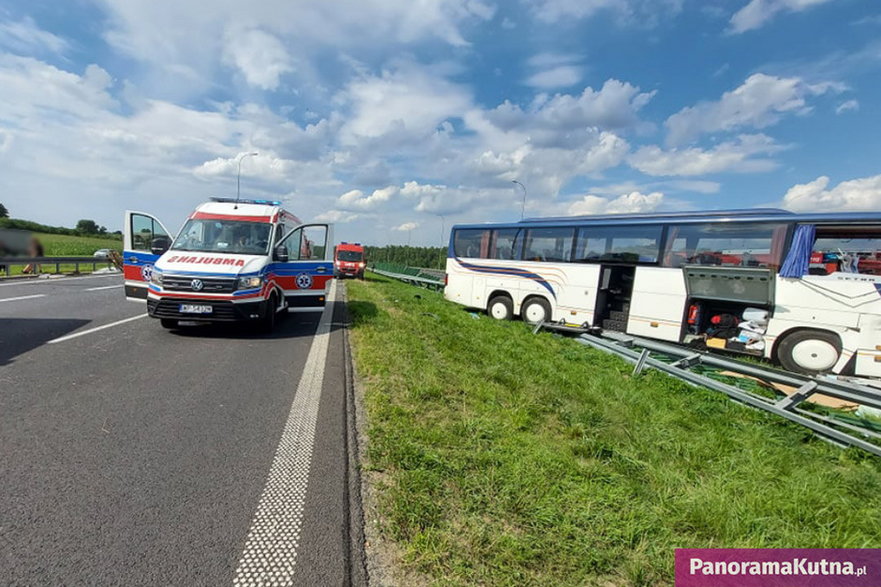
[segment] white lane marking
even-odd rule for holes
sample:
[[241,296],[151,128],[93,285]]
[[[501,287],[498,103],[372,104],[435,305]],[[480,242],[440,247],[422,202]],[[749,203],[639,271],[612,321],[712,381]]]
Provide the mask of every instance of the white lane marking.
[[77,277],[42,278],[22,279],[10,280],[13,282],[7,283],[0,283],[0,287],[47,284],[87,279],[96,279],[112,277],[120,278],[121,273],[113,273],[109,274],[93,275]]
[[33,295],[23,296],[1,299],[0,298],[0,302],[5,302],[23,300],[38,298],[45,297],[45,294],[37,294]]
[[97,291],[110,289],[123,287],[124,284],[114,284],[116,285],[103,286],[88,288],[84,290],[86,291]]
[[147,317],[146,313],[124,319],[87,330],[64,336],[48,341],[49,344],[59,343],[109,328],[115,326],[143,318]]
[[296,391],[285,427],[271,466],[263,492],[249,530],[243,553],[238,564],[233,584],[238,587],[265,586],[291,586],[301,530],[315,435],[316,425],[324,374],[336,288],[335,282],[331,289]]
[[314,313],[323,312],[325,308],[317,307],[314,308],[310,307],[289,307],[288,310],[289,313]]

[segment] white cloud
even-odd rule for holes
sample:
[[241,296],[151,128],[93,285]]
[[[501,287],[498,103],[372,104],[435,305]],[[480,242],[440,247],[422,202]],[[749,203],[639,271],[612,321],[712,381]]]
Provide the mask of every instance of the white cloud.
[[389,186],[385,188],[375,190],[369,195],[364,194],[361,190],[350,190],[339,197],[336,203],[337,208],[345,210],[374,210],[386,204],[390,203],[395,196],[400,192],[399,188],[395,186]]
[[572,65],[560,65],[550,69],[539,71],[533,74],[526,79],[525,84],[531,87],[542,89],[549,89],[564,88],[572,86],[581,81],[583,73],[581,67]]
[[352,222],[360,218],[360,214],[354,214],[349,212],[337,210],[330,210],[319,214],[313,219],[317,222],[341,223],[347,223]]
[[628,158],[630,165],[646,174],[658,176],[692,176],[724,172],[759,172],[772,170],[777,167],[777,162],[762,156],[776,153],[784,148],[765,135],[740,135],[736,140],[721,143],[710,149],[691,148],[663,150],[655,145],[642,147]]
[[859,111],[859,103],[856,99],[852,99],[843,102],[836,107],[835,112],[839,115],[844,113],[848,111]]
[[415,222],[406,222],[394,228],[394,230],[398,231],[405,232],[411,231],[419,227],[419,224]]
[[520,0],[525,4],[530,6],[532,14],[540,21],[549,24],[555,24],[577,19],[586,19],[605,11],[612,13],[622,24],[643,26],[655,24],[659,20],[664,17],[677,14],[682,8],[683,0]]
[[586,86],[580,95],[558,94],[551,97],[539,95],[526,111],[507,101],[487,113],[488,118],[498,127],[503,130],[538,128],[558,132],[575,131],[589,127],[596,127],[609,130],[620,129],[634,129],[640,125],[638,113],[652,98],[656,92],[640,92],[639,87],[614,79],[608,79],[598,91]]
[[0,46],[16,53],[25,54],[41,53],[47,51],[54,53],[60,53],[69,49],[69,44],[66,40],[38,27],[32,18],[26,17],[20,21],[12,21],[0,22]]
[[[149,0],[99,0],[108,14],[105,38],[114,47],[143,64],[148,69],[142,74],[147,81],[157,80],[173,86],[165,90],[187,98],[211,87],[222,63],[231,61],[252,77],[248,81],[258,87],[272,86],[277,72],[292,66],[269,36],[283,44],[285,53],[304,61],[329,51],[355,54],[366,49],[376,55],[392,56],[413,45],[435,40],[460,47],[469,45],[461,31],[471,23],[487,21],[493,17],[494,10],[491,3],[479,0],[327,0],[319,2],[308,0],[266,0],[259,2],[212,2],[208,11],[203,0],[177,0],[171,4]],[[309,78],[310,72],[302,71],[306,82],[297,86],[304,91],[320,91],[320,84]],[[240,47],[241,35],[228,33],[243,29],[261,32],[245,41],[251,48]]]
[[671,145],[677,145],[691,140],[704,133],[719,131],[730,131],[746,127],[762,128],[775,124],[786,113],[805,114],[810,111],[806,98],[830,92],[841,92],[844,88],[841,84],[827,83],[810,84],[799,78],[782,78],[758,73],[751,76],[738,88],[724,94],[719,101],[698,103],[694,106],[684,108],[668,118],[665,124],[668,131],[667,142]]
[[798,12],[830,1],[832,0],[750,0],[748,4],[736,12],[730,19],[730,33],[741,33],[759,28],[763,26],[779,13],[784,12]]
[[830,177],[822,176],[806,184],[798,184],[789,189],[783,199],[783,207],[795,211],[825,211],[878,210],[881,206],[881,174],[842,182],[829,190]]
[[385,72],[379,77],[366,77],[352,81],[337,99],[351,106],[351,116],[342,129],[342,141],[353,145],[363,138],[375,138],[390,134],[403,140],[418,139],[434,132],[441,123],[448,119],[462,116],[472,105],[470,93],[464,87],[450,82],[429,68],[422,68],[410,63],[402,63],[397,69]]
[[224,49],[224,61],[238,68],[250,85],[267,90],[274,90],[278,88],[280,77],[285,74],[294,70],[291,57],[280,40],[271,34],[258,29],[241,29],[237,27],[227,32],[227,39]]
[[664,194],[660,192],[653,192],[645,195],[636,190],[613,199],[604,198],[589,194],[569,205],[567,212],[572,215],[615,214],[650,212],[656,210],[663,202]]

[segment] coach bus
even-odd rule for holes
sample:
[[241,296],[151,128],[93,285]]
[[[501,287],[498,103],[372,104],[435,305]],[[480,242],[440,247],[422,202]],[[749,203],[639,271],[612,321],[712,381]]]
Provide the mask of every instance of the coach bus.
[[542,218],[504,224],[457,225],[452,228],[448,252],[445,298],[468,307],[486,310],[491,317],[502,320],[519,316],[528,323],[549,322],[587,328],[598,328],[706,348],[749,354],[773,360],[792,371],[811,374],[828,373],[881,377],[881,213],[798,214],[776,209],[747,210]]

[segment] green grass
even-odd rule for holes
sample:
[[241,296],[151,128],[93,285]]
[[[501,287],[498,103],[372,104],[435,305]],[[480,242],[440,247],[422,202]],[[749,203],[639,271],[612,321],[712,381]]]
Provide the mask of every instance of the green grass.
[[[102,238],[40,233],[34,233],[34,237],[40,241],[44,248],[44,253],[46,257],[61,256],[92,256],[95,251],[104,248],[115,249],[122,253],[122,240]],[[70,273],[75,271],[76,266],[72,264],[64,264],[59,267],[60,273]],[[22,275],[23,265],[12,265],[10,269],[10,275]],[[43,272],[54,272],[55,265],[43,265]],[[91,265],[80,265],[80,271],[91,271]]]
[[354,354],[364,384],[369,440],[365,474],[377,488],[383,535],[397,544],[409,571],[423,574],[431,583],[446,585],[671,585],[675,547],[881,547],[881,460],[852,449],[845,451],[817,439],[802,428],[771,415],[743,407],[714,392],[693,388],[654,371],[631,379],[632,365],[553,334],[534,335],[522,322],[499,323],[444,301],[442,295],[376,278],[348,284]]
[[97,250],[107,248],[122,251],[122,239],[116,240],[103,238],[48,234],[33,234],[43,244],[45,256],[90,256]]

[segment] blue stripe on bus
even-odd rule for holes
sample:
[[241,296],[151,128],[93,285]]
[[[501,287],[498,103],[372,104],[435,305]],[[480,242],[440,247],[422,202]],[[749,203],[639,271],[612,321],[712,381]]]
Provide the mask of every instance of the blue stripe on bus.
[[467,263],[457,258],[458,263],[463,267],[470,270],[481,273],[487,273],[520,277],[535,281],[549,291],[552,296],[556,299],[556,295],[552,287],[544,278],[537,274],[515,267],[501,267],[477,265],[471,263]]

